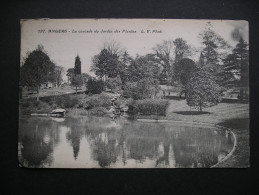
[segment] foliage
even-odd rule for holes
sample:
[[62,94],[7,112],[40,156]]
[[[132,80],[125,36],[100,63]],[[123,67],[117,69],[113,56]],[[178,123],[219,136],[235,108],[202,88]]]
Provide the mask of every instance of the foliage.
[[121,90],[122,86],[122,82],[119,75],[115,78],[108,78],[105,82],[106,87],[110,89],[114,92],[114,91],[118,91]]
[[156,62],[155,56],[152,54],[148,54],[144,56],[137,56],[136,59],[132,60],[130,65],[128,67],[128,74],[129,76],[128,81],[135,82],[145,78],[149,79],[151,78],[155,79],[159,79],[160,73],[160,69],[157,63]]
[[77,55],[75,59],[74,74],[76,75],[80,75],[81,73],[81,61],[79,56]]
[[143,100],[139,100],[135,101],[133,107],[134,107],[133,112],[138,113],[140,113],[144,115],[166,115],[166,110],[168,106],[169,105],[168,100],[160,99],[145,99]]
[[209,64],[214,65],[219,63],[219,59],[220,55],[221,55],[220,50],[223,50],[224,52],[222,54],[227,52],[225,51],[230,48],[229,44],[220,36],[213,30],[213,27],[209,21],[206,25],[205,29],[201,34],[200,32],[200,37],[203,45],[205,46],[203,50],[202,51],[204,58],[204,60],[205,64]]
[[48,78],[47,80],[51,82],[56,83],[58,87],[60,86],[63,80],[62,78],[62,74],[64,70],[64,68],[60,66],[55,66],[54,70],[50,75],[49,73]]
[[221,89],[219,85],[215,82],[215,78],[209,73],[205,71],[201,70],[202,71],[195,72],[192,76],[189,82],[187,83],[186,88],[186,96],[187,104],[194,107],[199,108],[200,112],[201,111],[203,107],[209,107],[215,105],[217,105],[221,100]]
[[172,65],[172,58],[171,56],[173,48],[173,41],[169,40],[164,40],[161,44],[157,44],[153,49],[156,55],[157,59],[157,63],[159,63],[162,67],[163,68],[160,76],[160,79],[165,80],[169,79],[171,75]]
[[33,100],[22,100],[19,105],[20,105],[20,110],[21,114],[28,115],[32,113],[43,113],[50,112],[52,110],[51,106],[47,103],[43,101],[36,101],[35,99]]
[[246,97],[248,92],[247,91],[246,95],[244,90],[248,88],[249,76],[249,67],[248,62],[249,64],[249,59],[248,44],[244,41],[242,37],[241,37],[235,48],[233,49],[232,53],[227,56],[223,61],[224,61],[224,68],[222,72],[222,81],[221,81],[223,84],[231,87],[234,86],[240,87],[240,100],[242,101],[245,99],[249,99]]
[[107,114],[107,109],[103,107],[96,107],[94,108],[89,111],[91,115],[98,116],[105,116],[103,115]]
[[248,82],[249,78],[248,79],[249,66],[248,68],[249,59],[248,44],[242,39],[244,38],[240,38],[240,39],[238,43],[235,48],[234,47],[233,54],[234,54],[236,58],[235,60],[236,62],[238,67],[234,69],[235,71],[236,69],[237,73],[240,77],[240,87],[246,87],[248,86]]
[[41,98],[41,100],[51,105],[54,109],[57,108],[73,108],[78,107],[78,105],[80,101],[81,98],[82,100],[82,96],[80,95],[64,95],[60,96],[56,96],[48,97]]
[[142,79],[137,82],[127,82],[124,87],[124,91],[123,93],[126,97],[136,99],[134,100],[142,99],[151,98],[156,96],[159,90],[159,81],[151,78],[145,78],[143,79]]
[[175,64],[174,69],[173,78],[174,80],[178,80],[182,83],[181,84],[185,86],[187,84],[193,73],[197,71],[199,69],[196,66],[194,61],[188,58],[185,58],[179,61],[179,62]]
[[91,76],[90,75],[86,73],[82,73],[81,75],[83,84],[86,84],[89,78],[90,80]]
[[178,38],[173,41],[173,42],[175,46],[175,63],[177,63],[184,58],[186,58],[189,54],[190,56],[190,47],[191,46],[187,45],[187,42],[181,38]]
[[86,98],[84,103],[85,105],[84,107],[88,109],[97,108],[95,107],[100,107],[109,108],[111,105],[111,97],[103,93],[99,94],[98,94],[90,96]]
[[78,88],[82,86],[83,84],[83,79],[81,75],[74,74],[71,81],[71,85],[75,87],[76,87],[76,94],[78,89]]
[[39,45],[38,46],[34,51],[28,53],[28,56],[24,59],[24,63],[21,68],[20,71],[20,77],[21,85],[26,86],[33,87],[37,89],[38,91],[39,86],[44,83],[48,81],[49,77],[53,73],[55,69],[55,65],[50,59],[48,55],[44,50],[43,46]]
[[106,79],[107,78],[114,78],[118,75],[122,75],[123,83],[126,75],[126,66],[128,62],[129,58],[129,57],[125,51],[123,55],[119,43],[118,43],[114,41],[111,42],[107,42],[104,44],[104,48],[100,51],[100,53],[96,55],[92,58],[92,62],[91,71],[94,71],[95,75],[100,78],[104,78],[105,81]]
[[74,73],[74,68],[69,68],[67,71],[66,77],[67,75],[68,78],[68,82],[71,83]]
[[104,91],[105,84],[102,80],[98,80],[91,78],[87,81],[86,85],[87,91],[87,92],[93,94],[99,94],[103,91]]

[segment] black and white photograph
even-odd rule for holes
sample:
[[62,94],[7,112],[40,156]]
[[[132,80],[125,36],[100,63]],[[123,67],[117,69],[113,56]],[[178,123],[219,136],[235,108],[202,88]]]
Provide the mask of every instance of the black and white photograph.
[[19,166],[29,168],[98,168],[102,169],[147,168],[250,168],[249,125],[249,23],[244,20],[161,19],[43,19],[20,19],[21,38],[20,48],[19,110],[18,153]]

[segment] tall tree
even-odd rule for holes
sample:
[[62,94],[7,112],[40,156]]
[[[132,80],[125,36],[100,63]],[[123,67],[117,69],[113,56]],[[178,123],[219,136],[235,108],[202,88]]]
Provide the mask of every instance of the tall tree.
[[173,41],[173,42],[175,46],[175,63],[179,62],[182,59],[188,57],[189,54],[190,56],[190,47],[188,44],[187,46],[187,42],[181,38],[178,38]]
[[[201,34],[200,32],[200,36],[203,46],[204,44],[204,49],[202,50],[204,57],[206,66],[207,65],[214,65],[218,64],[220,59],[221,55],[226,53],[226,49],[229,49],[230,47],[226,41],[212,29],[214,28],[210,22],[208,22],[205,27],[205,29]],[[225,50],[224,51],[223,53],[218,52],[221,50]]]
[[153,49],[155,53],[157,58],[158,58],[157,62],[163,67],[163,69],[161,73],[161,80],[166,80],[170,79],[171,75],[172,57],[171,57],[173,49],[173,45],[174,45],[173,41],[169,40],[164,40],[161,44],[157,44]]
[[129,81],[138,81],[144,78],[148,78],[159,79],[160,74],[161,72],[159,67],[156,61],[154,54],[148,54],[144,56],[137,56],[133,61],[132,59],[130,66],[129,64],[128,69]]
[[81,61],[79,56],[77,55],[75,59],[74,73],[72,77],[71,82],[72,86],[76,87],[76,93],[77,95],[77,91],[79,87],[83,85],[83,81],[81,73]]
[[[224,65],[225,75],[232,75],[232,77],[236,78],[236,82],[235,83],[240,89],[240,100],[242,101],[246,99],[248,94],[249,71],[249,59],[248,44],[244,41],[242,37],[241,37],[235,48],[233,49],[233,53],[228,55],[224,60]],[[231,80],[227,80],[227,84],[231,84]]]
[[[24,63],[21,67],[20,72],[21,83],[22,85],[32,87],[36,89],[39,94],[39,89],[40,85],[47,81],[48,81],[49,75],[50,75],[54,72],[55,68],[55,64],[51,61],[46,51],[44,51],[44,47],[42,45],[38,45],[38,47],[33,51],[28,53],[28,56],[24,59]],[[38,96],[37,99],[38,101]]]
[[199,66],[202,67],[205,65],[205,58],[202,51],[201,53],[200,51],[200,55],[198,63]]
[[67,74],[66,75],[68,79],[68,83],[70,83],[71,85],[72,78],[74,74],[74,68],[70,68],[67,70]]
[[112,78],[116,77],[119,72],[119,56],[116,54],[112,54],[106,49],[102,49],[101,52],[93,57],[92,62],[91,71],[94,71],[96,76],[105,80],[108,78]]
[[62,74],[64,70],[64,68],[60,66],[55,66],[54,73],[54,79],[53,79],[55,83],[56,83],[58,87],[60,86],[63,80],[62,78]]
[[198,69],[196,66],[194,61],[188,58],[185,58],[179,61],[179,62],[175,64],[174,70],[173,79],[176,80],[180,81],[183,86],[185,86],[188,82],[190,78],[191,78],[193,73],[194,73],[199,70]]
[[75,59],[74,74],[80,75],[81,73],[81,61],[79,56],[77,55]]

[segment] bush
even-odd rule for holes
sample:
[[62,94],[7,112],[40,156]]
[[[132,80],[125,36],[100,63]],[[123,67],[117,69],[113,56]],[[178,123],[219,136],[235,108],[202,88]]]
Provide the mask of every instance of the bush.
[[105,116],[103,115],[107,114],[107,109],[103,107],[97,107],[90,110],[91,115],[100,116]]
[[52,110],[51,106],[47,103],[39,100],[40,101],[32,100],[25,100],[20,103],[20,108],[21,114],[23,114],[27,115],[33,113],[47,113],[51,111]]
[[168,105],[168,101],[167,100],[157,99],[146,99],[142,100],[139,100],[135,101],[134,106],[133,104],[134,110],[133,108],[134,113],[139,113],[145,115],[166,115],[166,110]]
[[103,81],[101,80],[99,80],[89,79],[86,84],[87,92],[93,94],[100,94],[103,90],[104,92],[105,85]]
[[124,95],[129,98],[132,98],[136,100],[145,99],[153,97],[155,97],[159,91],[159,84],[158,80],[149,78],[144,78],[146,79],[142,79],[137,82],[127,82],[124,86],[124,90],[123,95]]
[[90,96],[85,100],[85,108],[91,109],[94,108],[99,107],[103,107],[109,109],[111,105],[111,97],[103,93],[102,94],[98,94]]

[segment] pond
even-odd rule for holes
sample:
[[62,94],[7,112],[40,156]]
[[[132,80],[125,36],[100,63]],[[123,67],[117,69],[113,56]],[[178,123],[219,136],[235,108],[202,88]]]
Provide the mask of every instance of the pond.
[[119,118],[112,120],[110,118],[98,117],[59,118],[43,117],[21,117],[19,124],[18,157],[21,165],[26,167],[67,168],[196,168],[210,167],[223,159],[229,154],[233,147],[234,143],[234,139],[231,133],[227,130],[220,130],[213,127],[186,124],[177,122],[164,123],[156,122],[143,122]]

